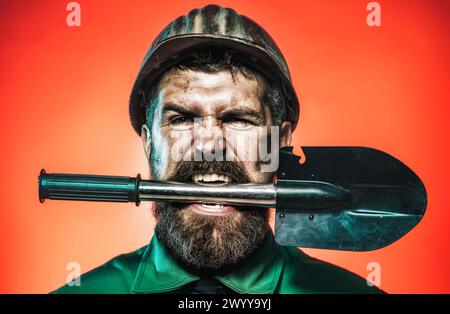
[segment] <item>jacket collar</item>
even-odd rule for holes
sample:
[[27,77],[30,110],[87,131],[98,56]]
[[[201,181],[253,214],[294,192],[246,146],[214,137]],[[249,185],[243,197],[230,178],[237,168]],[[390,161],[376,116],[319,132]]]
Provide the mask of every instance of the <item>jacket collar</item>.
[[[263,294],[274,293],[283,267],[283,261],[279,249],[271,233],[261,247],[254,253],[243,263],[237,267],[231,272],[224,275],[213,277],[228,287],[239,293]],[[161,242],[160,242],[155,234],[150,243],[146,248],[141,260],[132,288],[132,292],[137,293],[161,293],[175,290],[189,283],[200,279],[199,277],[192,274],[183,269],[174,259]]]

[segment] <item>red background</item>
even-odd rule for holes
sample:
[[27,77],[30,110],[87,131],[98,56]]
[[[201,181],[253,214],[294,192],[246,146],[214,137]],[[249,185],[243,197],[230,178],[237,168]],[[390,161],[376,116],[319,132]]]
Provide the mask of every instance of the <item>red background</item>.
[[[149,242],[153,225],[148,204],[144,205],[49,201],[40,205],[37,195],[37,175],[43,166],[50,172],[85,173],[123,175],[147,174],[146,162],[140,141],[129,124],[127,103],[132,84],[145,51],[159,31],[174,18],[210,1],[81,1],[81,28],[66,26],[66,1],[0,1],[0,138],[1,142],[0,293],[45,293],[63,284],[67,275],[66,264],[72,261],[79,262],[83,273],[121,253],[134,250]],[[450,219],[448,190],[449,166],[449,25],[449,1],[381,1],[382,26],[377,28],[366,26],[366,1],[271,1],[214,1],[219,4],[232,7],[263,25],[275,39],[287,58],[302,105],[300,122],[295,134],[295,145],[349,145],[374,147],[388,152],[410,166],[424,180],[429,196],[428,211],[421,223],[401,240],[383,249],[365,253],[307,250],[312,255],[339,265],[366,277],[366,263],[377,262],[381,265],[381,287],[388,292],[450,292]]]

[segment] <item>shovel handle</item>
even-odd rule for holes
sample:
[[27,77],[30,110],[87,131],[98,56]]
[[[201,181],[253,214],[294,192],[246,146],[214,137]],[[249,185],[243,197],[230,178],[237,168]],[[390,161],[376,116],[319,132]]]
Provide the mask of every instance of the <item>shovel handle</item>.
[[139,173],[136,178],[131,177],[98,175],[47,173],[42,169],[39,176],[39,200],[43,203],[45,199],[62,200],[117,202],[133,202],[139,205],[140,201],[210,202],[215,203],[234,205],[265,207],[276,207],[277,209],[298,211],[299,210],[318,211],[341,208],[351,201],[351,196],[349,192],[332,184],[316,181],[282,180],[277,180],[276,185],[270,184],[233,184],[222,186],[204,186],[175,182],[141,180]]
[[139,199],[139,187],[141,179],[139,173],[136,178],[121,176],[90,175],[76,174],[62,174],[58,173],[48,174],[42,169],[38,178],[39,190],[39,199],[42,204],[46,199],[63,200],[96,201],[111,202],[134,202],[138,206],[140,202]]

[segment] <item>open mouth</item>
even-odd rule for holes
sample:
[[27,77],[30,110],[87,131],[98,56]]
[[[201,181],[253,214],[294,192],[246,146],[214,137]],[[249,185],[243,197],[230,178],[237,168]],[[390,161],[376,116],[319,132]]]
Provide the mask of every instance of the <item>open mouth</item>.
[[[236,182],[231,176],[225,174],[219,173],[197,173],[192,175],[192,181],[196,184],[207,186],[215,186],[224,185]],[[231,206],[214,203],[197,203],[195,204],[190,204],[189,207],[196,212],[201,214],[219,216],[223,216],[235,211],[237,209]]]

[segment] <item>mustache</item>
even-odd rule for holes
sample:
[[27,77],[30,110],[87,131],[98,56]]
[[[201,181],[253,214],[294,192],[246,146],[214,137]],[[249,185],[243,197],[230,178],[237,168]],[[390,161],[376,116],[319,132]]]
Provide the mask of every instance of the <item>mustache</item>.
[[227,175],[232,178],[234,183],[242,184],[243,183],[250,183],[251,181],[246,172],[243,166],[235,162],[231,161],[220,161],[215,160],[211,161],[181,161],[178,165],[176,170],[172,176],[168,180],[172,181],[187,182],[192,180],[192,176],[196,174],[207,173],[218,173],[222,174]]

